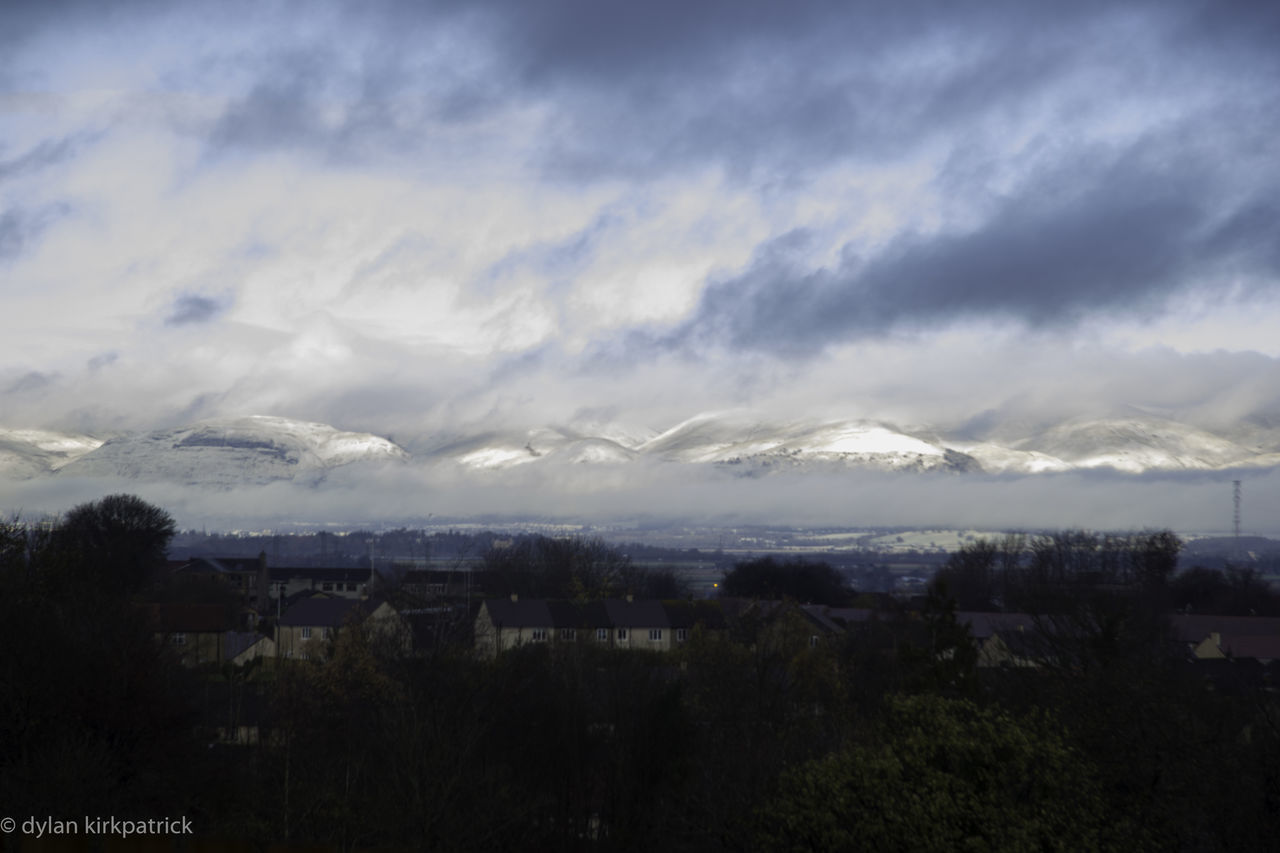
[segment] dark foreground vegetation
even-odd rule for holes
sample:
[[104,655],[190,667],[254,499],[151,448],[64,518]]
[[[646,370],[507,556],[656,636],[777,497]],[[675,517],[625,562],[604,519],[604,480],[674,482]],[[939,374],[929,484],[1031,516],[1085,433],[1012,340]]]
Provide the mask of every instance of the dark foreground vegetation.
[[[322,660],[258,660],[242,666],[185,667],[139,614],[139,603],[154,597],[172,524],[165,512],[126,495],[75,508],[57,525],[9,524],[0,529],[0,805],[14,818],[189,818],[199,839],[225,840],[227,850],[313,844],[329,850],[1263,850],[1280,839],[1280,708],[1264,667],[1241,679],[1207,678],[1169,631],[1169,615],[1195,597],[1194,607],[1239,609],[1244,588],[1256,605],[1272,601],[1266,586],[1222,574],[1173,574],[1180,543],[1167,532],[1108,538],[1082,532],[973,545],[954,556],[920,607],[882,602],[875,610],[831,610],[843,630],[817,636],[796,607],[744,607],[719,634],[695,628],[685,645],[667,654],[612,650],[581,641],[534,643],[482,660],[464,640],[406,650],[356,623],[337,631]],[[650,583],[614,554],[575,543],[495,554],[490,562],[525,594],[581,599],[630,592],[628,584]],[[856,603],[855,593],[823,569],[760,561],[735,572],[743,594],[782,598],[813,588],[832,605]],[[990,667],[957,614],[957,598],[966,609],[1022,609],[1033,621],[1015,664]],[[196,849],[192,839],[176,839],[173,849]]]

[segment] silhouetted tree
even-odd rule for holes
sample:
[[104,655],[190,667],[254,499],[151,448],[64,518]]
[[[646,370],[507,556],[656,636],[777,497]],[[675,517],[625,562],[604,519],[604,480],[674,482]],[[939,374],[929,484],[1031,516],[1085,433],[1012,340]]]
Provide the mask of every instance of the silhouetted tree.
[[802,603],[813,603],[834,606],[846,605],[857,593],[836,569],[824,562],[809,562],[798,558],[782,562],[770,556],[737,563],[725,576],[720,587],[722,596],[767,599],[790,598]]
[[131,593],[143,588],[164,565],[168,543],[176,531],[176,524],[167,512],[133,495],[117,494],[73,507],[55,529],[54,546],[59,553],[63,566],[71,573],[73,582],[112,593]]

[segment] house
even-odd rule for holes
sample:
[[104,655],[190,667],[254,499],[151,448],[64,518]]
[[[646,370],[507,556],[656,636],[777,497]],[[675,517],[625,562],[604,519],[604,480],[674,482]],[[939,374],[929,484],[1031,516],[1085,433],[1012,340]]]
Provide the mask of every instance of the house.
[[483,583],[488,579],[489,573],[482,571],[472,571],[466,568],[454,570],[410,569],[400,576],[398,585],[401,590],[424,601],[429,601],[443,597],[461,598],[470,595],[481,597]]
[[146,604],[146,616],[158,640],[173,649],[184,665],[193,666],[212,663],[217,664],[226,659],[225,643],[229,625],[227,607],[217,604],[167,603]]
[[722,636],[729,626],[724,609],[719,601],[697,600],[695,601],[664,601],[663,606],[670,624],[673,644],[677,647],[689,640],[697,629],[701,629],[711,636]]
[[[655,600],[633,600],[629,598],[604,600],[605,624],[593,626],[597,641],[607,640],[608,645],[617,648],[669,651],[675,642],[670,619],[661,601]],[[611,633],[607,635],[601,635],[600,631],[607,628]]]
[[1234,659],[1253,659],[1264,665],[1280,659],[1280,635],[1224,635],[1219,632],[1211,632],[1208,636],[1193,647],[1192,652],[1193,657],[1200,660],[1229,658]]
[[1035,667],[1039,651],[1035,646],[1036,620],[1028,613],[992,613],[972,611],[960,611],[955,614],[958,623],[966,626],[977,645],[978,653],[977,667],[986,668],[997,667],[1012,668]]
[[354,600],[369,598],[375,576],[372,568],[328,568],[280,567],[269,569],[270,596],[274,599],[289,599],[301,593],[322,592],[336,597]]
[[549,641],[554,629],[551,613],[545,600],[529,600],[521,601],[514,595],[509,599],[490,599],[483,602],[476,617],[474,634],[476,651],[487,657],[493,657],[505,650],[522,645]]
[[170,577],[179,582],[186,580],[223,584],[240,594],[246,604],[260,610],[266,606],[269,593],[269,581],[265,551],[255,558],[241,557],[194,557],[171,568]]
[[474,641],[477,652],[488,657],[520,645],[543,643],[587,642],[620,649],[670,651],[687,641],[697,626],[721,633],[727,622],[719,602],[666,602],[654,599],[609,599],[580,603],[561,600],[521,600],[514,596],[509,599],[486,599],[481,605],[475,620]]
[[1211,659],[1224,657],[1255,658],[1265,662],[1280,657],[1280,618],[1262,617],[1200,615],[1182,614],[1172,617],[1171,622],[1176,639],[1197,659]]
[[335,637],[340,629],[354,622],[363,623],[370,632],[371,637],[394,646],[397,651],[408,653],[412,648],[412,632],[408,623],[386,602],[361,601],[348,598],[320,597],[303,598],[283,613],[276,625],[275,655],[282,658],[303,660],[324,658],[329,653],[329,640]]
[[236,665],[243,665],[255,659],[276,657],[276,648],[274,638],[255,632],[228,632],[224,640],[224,659]]

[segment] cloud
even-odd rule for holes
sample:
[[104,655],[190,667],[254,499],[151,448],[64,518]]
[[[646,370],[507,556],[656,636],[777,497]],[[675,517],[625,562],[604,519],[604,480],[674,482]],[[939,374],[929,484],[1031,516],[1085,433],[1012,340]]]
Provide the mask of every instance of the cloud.
[[1242,279],[1274,294],[1280,277],[1280,226],[1271,213],[1271,195],[1280,188],[1280,175],[1260,175],[1261,191],[1236,204],[1218,197],[1201,172],[1184,173],[1177,166],[1158,171],[1125,156],[1100,169],[1076,162],[1075,168],[1037,179],[1000,203],[993,215],[975,228],[957,233],[904,234],[870,257],[860,255],[857,244],[846,244],[835,267],[807,266],[809,233],[797,231],[762,246],[753,264],[741,274],[712,283],[704,292],[697,312],[674,337],[675,342],[718,340],[731,348],[811,355],[830,345],[862,337],[884,335],[901,328],[929,328],[972,319],[1008,319],[1034,327],[1069,327],[1118,312],[1141,318],[1159,314],[1187,289],[1230,294]]
[[44,204],[34,209],[12,208],[0,214],[0,261],[11,260],[29,250],[51,226],[70,212],[69,206],[63,203]]
[[218,300],[209,297],[191,294],[183,294],[176,299],[165,321],[165,326],[178,326],[207,323],[226,310],[226,306]]
[[24,374],[11,383],[5,390],[5,395],[37,395],[50,389],[59,379],[58,374],[48,374],[37,371],[31,371]]
[[66,161],[72,157],[81,143],[79,139],[62,138],[56,140],[46,139],[19,155],[7,160],[0,160],[0,183],[16,178],[27,176]]
[[58,381],[6,397],[6,418],[87,429],[143,428],[218,415],[270,413],[389,433],[426,447],[437,436],[559,423],[581,408],[608,408],[621,421],[661,429],[705,409],[744,407],[784,416],[878,417],[952,426],[982,414],[1033,421],[1142,408],[1225,427],[1275,409],[1280,256],[1278,53],[1267,49],[1278,18],[1266,4],[1138,3],[777,3],[752,0],[635,4],[558,0],[547,2],[265,4],[233,2],[207,7],[148,3],[9,5],[0,14],[0,118],[9,147],[0,152],[0,250],[6,311],[0,316],[0,386],[34,373]]
[[[1184,532],[1227,533],[1231,522],[1231,479],[1240,473],[1167,475],[1144,478],[1101,472],[1024,477],[878,474],[793,476],[785,474],[746,480],[712,470],[640,465],[601,470],[593,466],[567,465],[556,471],[519,469],[463,478],[439,468],[402,467],[373,473],[337,468],[319,489],[284,482],[224,491],[199,490],[177,484],[114,479],[56,477],[24,482],[0,481],[0,511],[21,510],[26,518],[62,512],[78,503],[121,491],[137,494],[171,512],[181,528],[259,529],[282,524],[422,524],[428,519],[488,518],[498,527],[513,520],[613,524],[623,521],[677,524],[739,525],[752,524],[859,527],[914,526],[1036,531],[1080,527],[1106,531],[1169,528]],[[1246,475],[1248,532],[1279,534],[1272,521],[1280,508],[1280,476],[1272,472]]]

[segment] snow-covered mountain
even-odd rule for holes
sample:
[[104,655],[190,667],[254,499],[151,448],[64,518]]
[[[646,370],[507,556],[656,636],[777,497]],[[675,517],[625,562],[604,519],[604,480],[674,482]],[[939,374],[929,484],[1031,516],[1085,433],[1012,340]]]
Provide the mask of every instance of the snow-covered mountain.
[[0,478],[15,479],[27,479],[50,474],[99,447],[104,442],[88,436],[43,430],[23,429],[15,430],[0,428]]
[[938,470],[978,470],[977,462],[965,454],[922,437],[910,435],[888,425],[869,421],[806,422],[777,425],[756,422],[737,414],[729,416],[700,415],[677,425],[640,446],[637,451],[672,461],[740,466],[744,472],[777,467],[864,468],[913,471]]
[[278,480],[317,482],[331,469],[356,463],[400,461],[409,458],[405,451],[389,440],[371,434],[340,431],[327,425],[266,416],[252,416],[234,419],[212,420],[181,428],[110,439],[61,468],[57,475],[87,477],[105,476],[168,481],[214,487],[265,483]]
[[1257,454],[1236,443],[1198,428],[1163,419],[1130,417],[1119,419],[1101,419],[1066,422],[1012,444],[1010,449],[1037,453],[1060,460],[1074,468],[1109,468],[1132,473],[1150,470],[1213,470],[1248,465]]
[[584,434],[575,428],[555,427],[523,431],[492,432],[466,437],[452,437],[418,454],[426,460],[452,462],[471,469],[498,469],[554,460],[575,463],[624,463],[636,458],[637,452],[622,441],[634,440],[634,433],[624,439],[615,432],[613,437]]
[[366,433],[345,432],[324,424],[261,416],[206,421],[176,429],[103,439],[32,430],[0,430],[0,479],[107,476],[165,481],[215,488],[286,480],[305,485],[319,484],[334,468],[411,461],[427,467],[444,465],[478,477],[488,471],[554,465],[621,467],[643,460],[755,477],[779,471],[857,474],[861,471],[937,472],[1029,475],[1104,468],[1130,473],[1158,470],[1217,470],[1280,466],[1280,446],[1255,429],[1247,443],[1225,430],[1210,430],[1144,414],[1107,419],[1082,419],[1025,429],[1001,422],[983,431],[966,430],[962,438],[922,428],[903,428],[886,422],[858,419],[776,421],[745,411],[699,414],[660,432],[607,419],[590,419],[528,430],[492,430],[416,439],[412,454],[390,440]]

